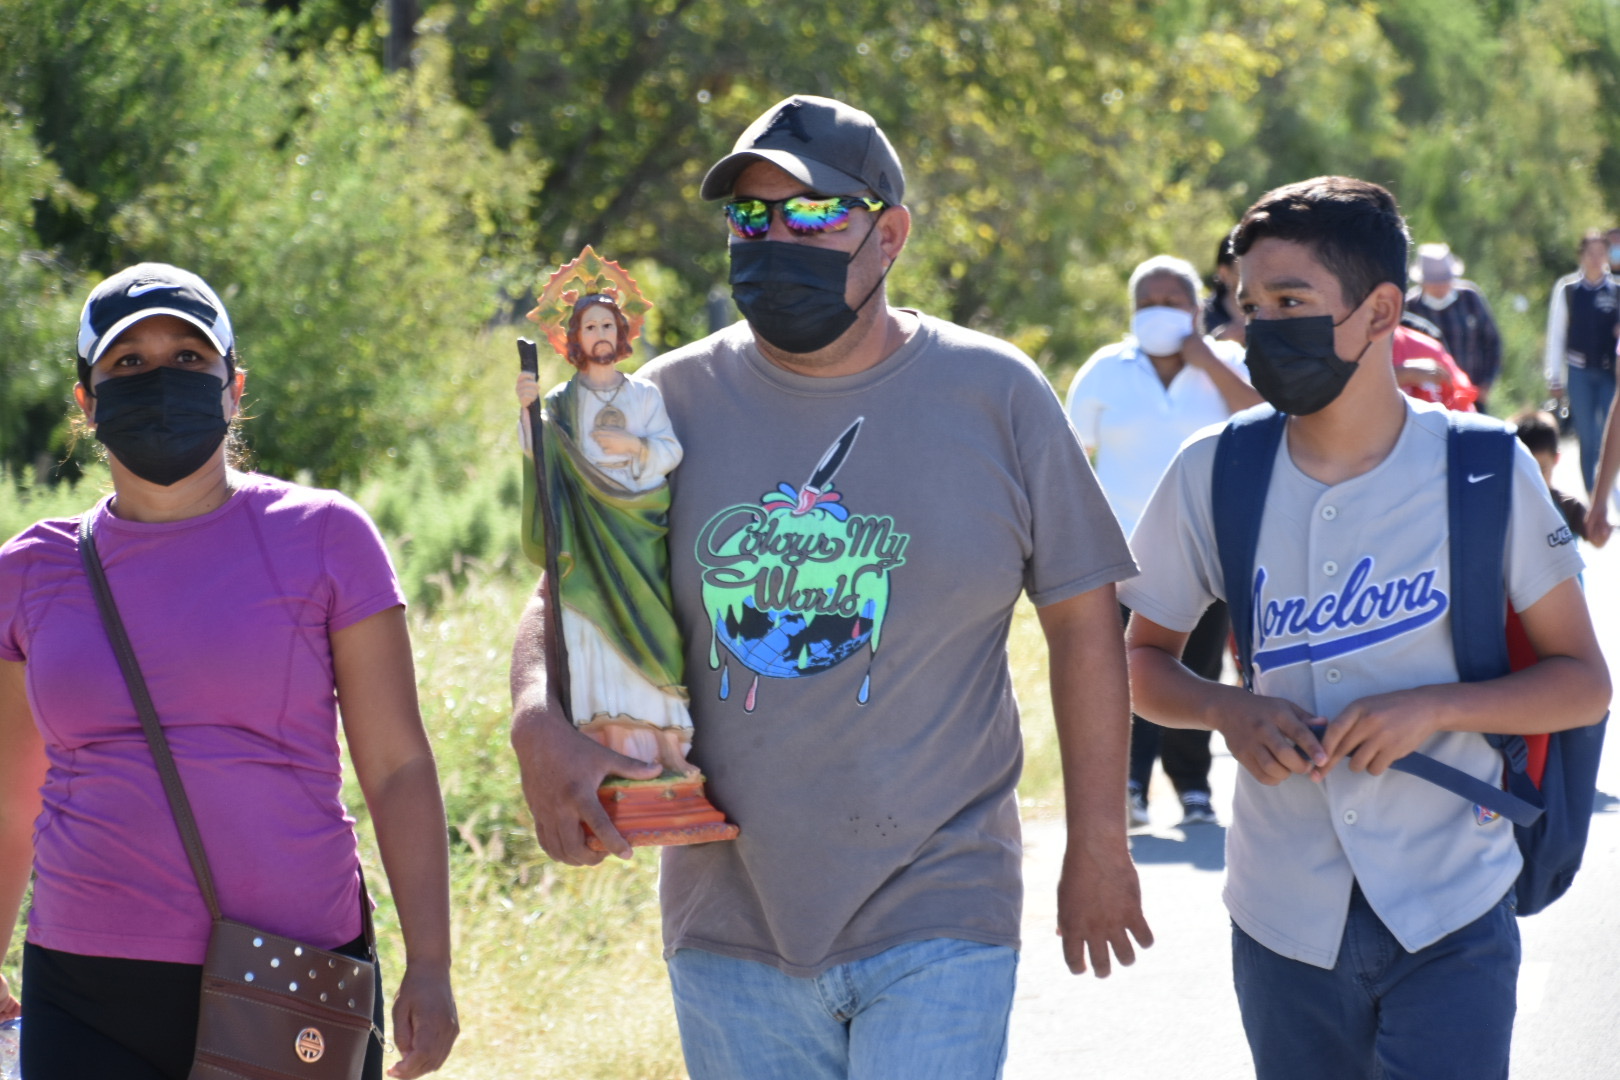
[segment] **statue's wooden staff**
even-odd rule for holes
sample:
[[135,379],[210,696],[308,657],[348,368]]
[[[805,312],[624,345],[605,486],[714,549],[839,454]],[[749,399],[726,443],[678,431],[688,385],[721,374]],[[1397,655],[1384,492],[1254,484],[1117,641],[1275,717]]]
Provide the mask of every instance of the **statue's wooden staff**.
[[[549,489],[544,453],[543,428],[545,422],[541,396],[528,406],[536,485],[536,495],[542,514],[542,535],[545,553],[546,633],[558,659],[557,697],[568,722],[572,725],[571,689],[566,642],[563,635],[561,615],[562,603],[558,565],[560,530],[557,509]],[[538,395],[538,358],[536,342],[520,337],[517,342],[522,371],[535,376]]]

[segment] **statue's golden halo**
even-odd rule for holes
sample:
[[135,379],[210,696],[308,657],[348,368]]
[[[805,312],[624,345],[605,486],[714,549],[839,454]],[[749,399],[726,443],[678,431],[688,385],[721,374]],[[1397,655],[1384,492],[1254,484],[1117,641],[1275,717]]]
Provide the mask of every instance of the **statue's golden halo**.
[[563,356],[567,356],[567,326],[575,304],[583,295],[604,294],[614,299],[627,320],[629,328],[627,342],[633,342],[639,335],[647,314],[654,307],[642,294],[633,278],[616,262],[602,258],[588,244],[576,258],[554,270],[538,297],[536,306],[526,316],[538,324],[552,346]]

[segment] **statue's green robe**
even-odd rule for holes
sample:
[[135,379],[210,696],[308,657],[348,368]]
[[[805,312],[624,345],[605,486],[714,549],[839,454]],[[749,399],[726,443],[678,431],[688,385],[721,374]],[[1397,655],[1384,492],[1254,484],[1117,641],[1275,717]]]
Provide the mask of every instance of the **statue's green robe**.
[[[685,698],[682,640],[674,619],[667,540],[670,493],[667,482],[643,492],[631,492],[591,464],[579,447],[577,377],[546,394],[542,444],[548,494],[557,507],[556,519],[560,535],[557,558],[562,603],[595,626],[623,657],[661,691]],[[545,566],[545,531],[533,465],[525,459],[521,541],[526,555],[539,566]]]

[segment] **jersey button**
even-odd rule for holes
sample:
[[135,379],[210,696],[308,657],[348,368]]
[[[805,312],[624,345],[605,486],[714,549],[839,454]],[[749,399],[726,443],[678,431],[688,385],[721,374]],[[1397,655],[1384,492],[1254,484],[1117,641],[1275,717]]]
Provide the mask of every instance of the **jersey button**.
[[1322,569],[1323,573],[1328,576],[1334,576],[1338,572],[1339,566],[1335,561],[1329,560],[1323,564]]
[[1342,672],[1338,669],[1329,669],[1325,672],[1324,679],[1330,684],[1336,684],[1340,682],[1342,678]]
[[1321,508],[1320,514],[1323,520],[1330,521],[1334,520],[1338,514],[1335,506],[1328,505]]
[[1344,812],[1342,819],[1346,825],[1355,825],[1358,819],[1358,815],[1356,811],[1352,809]]

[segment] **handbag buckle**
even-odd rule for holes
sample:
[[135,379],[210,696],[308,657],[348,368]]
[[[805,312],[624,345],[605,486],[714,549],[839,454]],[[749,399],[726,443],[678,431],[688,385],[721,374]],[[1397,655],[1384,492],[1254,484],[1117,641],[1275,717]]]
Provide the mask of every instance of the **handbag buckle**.
[[300,1060],[306,1063],[315,1063],[323,1056],[326,1048],[324,1038],[321,1032],[316,1027],[307,1027],[299,1032],[295,1044],[296,1053]]

